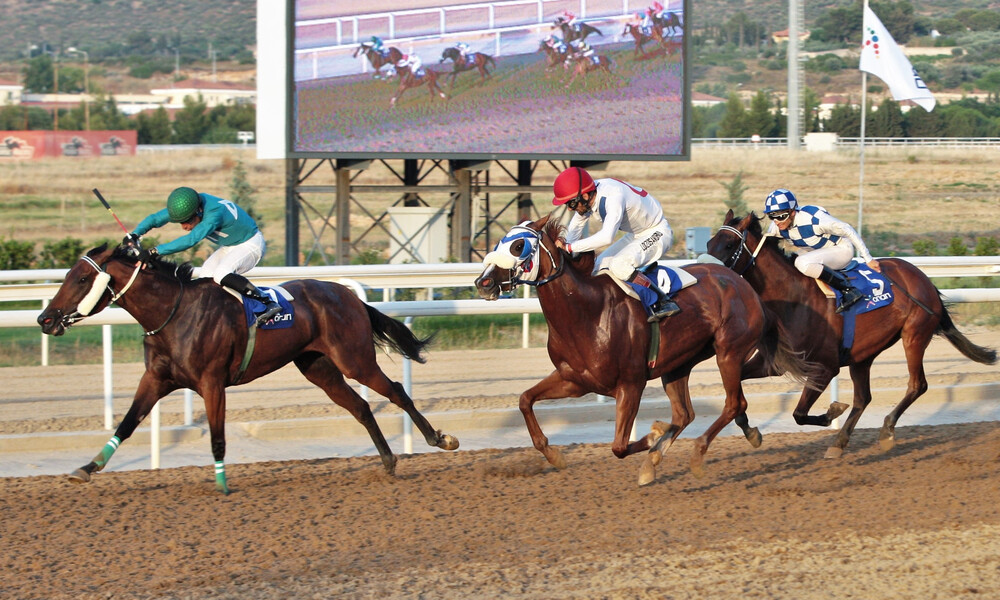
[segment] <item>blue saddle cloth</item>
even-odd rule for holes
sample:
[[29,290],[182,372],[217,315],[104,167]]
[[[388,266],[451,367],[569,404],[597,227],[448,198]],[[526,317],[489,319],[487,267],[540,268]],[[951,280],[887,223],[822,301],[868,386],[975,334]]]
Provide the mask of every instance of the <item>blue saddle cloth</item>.
[[[653,264],[641,270],[641,272],[658,285],[665,294],[668,299],[673,297],[682,287],[682,283],[680,278],[674,269],[654,263]],[[652,306],[658,299],[658,295],[652,290],[641,285],[629,283],[630,287],[638,294],[645,306]]]
[[[277,315],[259,327],[259,329],[277,329],[288,328],[293,325],[294,313],[293,305],[282,294],[271,288],[263,287],[258,287],[259,290],[277,300],[282,309]],[[244,311],[248,327],[256,322],[257,316],[264,311],[264,304],[251,298],[244,296],[243,301]]]
[[[857,289],[866,295],[868,299],[859,301],[842,313],[844,320],[842,343],[843,350],[849,350],[853,345],[855,334],[855,322],[856,316],[891,304],[894,298],[890,283],[883,275],[856,261],[852,261],[846,268],[841,271]],[[834,289],[837,305],[841,300],[842,293]]]

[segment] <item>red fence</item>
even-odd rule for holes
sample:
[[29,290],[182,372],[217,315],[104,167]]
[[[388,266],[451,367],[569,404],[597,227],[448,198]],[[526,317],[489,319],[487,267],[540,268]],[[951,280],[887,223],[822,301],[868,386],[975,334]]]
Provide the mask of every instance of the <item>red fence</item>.
[[91,158],[113,156],[136,155],[137,132],[133,130],[115,130],[113,131],[0,131],[0,161],[37,159],[45,157],[87,157]]

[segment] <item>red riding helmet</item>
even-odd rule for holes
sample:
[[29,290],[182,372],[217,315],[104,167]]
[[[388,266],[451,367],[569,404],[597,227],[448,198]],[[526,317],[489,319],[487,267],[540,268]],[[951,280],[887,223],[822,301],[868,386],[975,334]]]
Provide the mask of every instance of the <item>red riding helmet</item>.
[[596,189],[596,185],[591,175],[584,169],[577,166],[573,166],[561,172],[555,180],[553,185],[554,195],[553,204],[559,206],[585,193]]

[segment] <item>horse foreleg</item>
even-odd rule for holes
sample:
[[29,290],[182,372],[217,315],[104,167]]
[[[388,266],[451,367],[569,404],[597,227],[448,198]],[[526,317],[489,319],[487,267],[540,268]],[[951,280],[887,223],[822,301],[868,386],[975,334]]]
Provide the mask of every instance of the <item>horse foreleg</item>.
[[663,455],[675,441],[683,430],[693,421],[695,415],[690,396],[688,384],[689,372],[679,376],[672,376],[664,375],[661,379],[666,393],[669,399],[672,413],[671,423],[668,425],[660,421],[655,421],[647,438],[652,443],[641,467],[638,482],[640,486],[648,484],[655,480],[656,468],[662,460]]
[[879,445],[881,450],[887,451],[893,448],[895,444],[894,429],[898,420],[909,406],[918,398],[926,392],[928,386],[923,365],[923,360],[926,348],[930,341],[933,328],[928,328],[928,335],[910,338],[904,338],[904,348],[909,374],[909,378],[906,392],[903,398],[885,418],[884,422],[879,435]]
[[742,357],[746,353],[732,352],[728,355],[719,354],[717,360],[726,394],[725,404],[721,413],[704,434],[695,440],[691,462],[691,473],[697,477],[704,477],[704,458],[711,443],[724,427],[734,420],[739,415],[746,412],[747,402],[741,384],[740,375],[742,364]]
[[870,379],[870,370],[874,357],[865,361],[851,365],[850,370],[852,381],[854,385],[854,396],[852,408],[836,437],[834,444],[828,448],[825,454],[825,458],[840,458],[848,444],[851,435],[865,409],[871,400]]
[[838,373],[835,369],[819,375],[804,388],[793,412],[793,418],[798,425],[807,425],[823,427],[827,427],[848,408],[847,404],[840,402],[831,403],[825,414],[816,416],[808,414],[810,409],[825,389],[833,377]]
[[92,474],[103,469],[120,445],[131,436],[159,399],[177,388],[177,385],[167,384],[146,370],[135,393],[132,405],[116,429],[115,433],[94,459],[84,466],[72,472],[69,476],[70,481],[76,483],[90,482]]
[[573,382],[564,380],[557,371],[552,371],[548,376],[531,388],[522,393],[519,399],[519,408],[523,416],[534,447],[544,455],[549,463],[558,469],[565,468],[566,464],[565,458],[559,450],[549,445],[548,440],[542,431],[533,410],[533,405],[540,400],[556,398],[579,397],[588,391]]

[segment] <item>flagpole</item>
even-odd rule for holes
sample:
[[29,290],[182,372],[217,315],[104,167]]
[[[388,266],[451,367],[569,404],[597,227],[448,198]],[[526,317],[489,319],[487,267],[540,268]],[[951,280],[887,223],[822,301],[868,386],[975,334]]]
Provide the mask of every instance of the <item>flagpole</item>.
[[[860,124],[860,150],[859,173],[859,189],[858,212],[857,230],[858,234],[863,236],[863,197],[864,175],[865,142],[866,124],[867,90],[867,72],[862,69],[861,121]],[[863,5],[863,13],[869,6],[868,0],[864,0]]]

